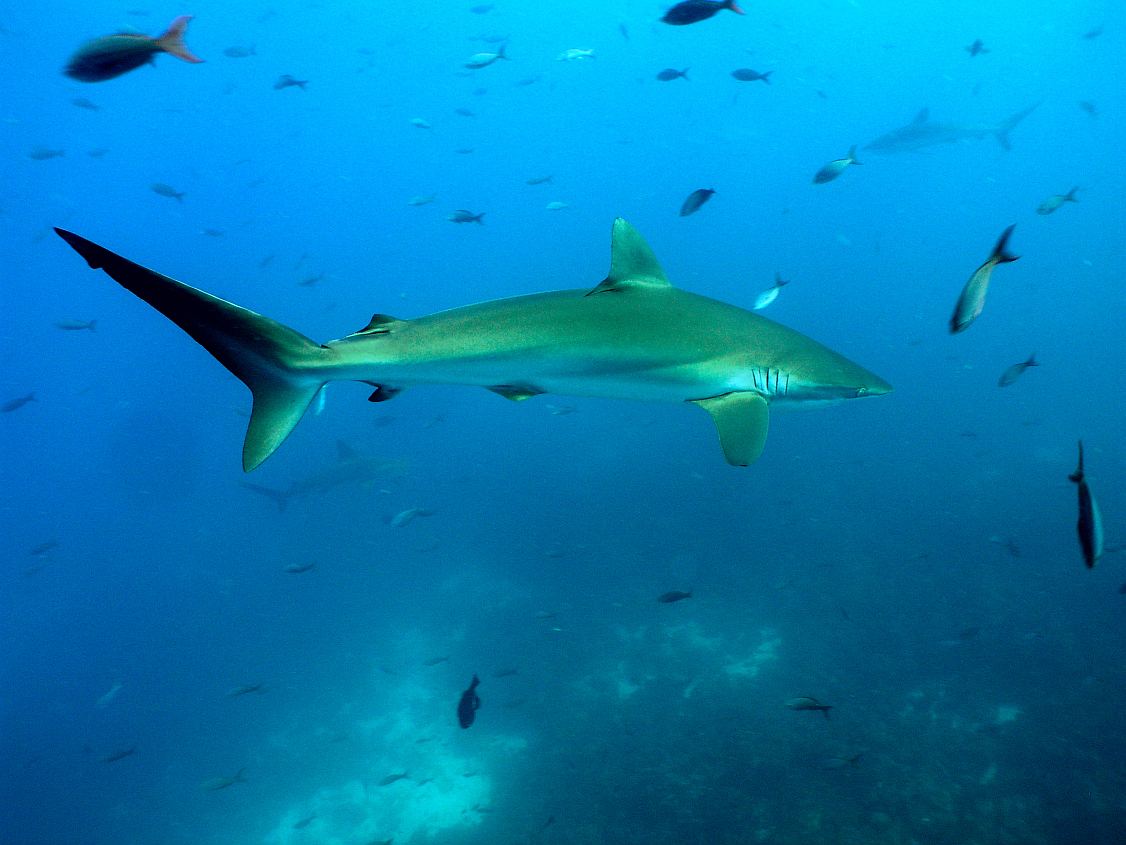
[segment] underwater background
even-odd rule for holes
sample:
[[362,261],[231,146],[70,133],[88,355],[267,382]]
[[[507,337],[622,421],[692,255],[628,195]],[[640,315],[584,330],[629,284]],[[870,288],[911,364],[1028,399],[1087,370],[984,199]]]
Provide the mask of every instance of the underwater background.
[[[1126,621],[1124,404],[1126,9],[1112,2],[753,1],[683,28],[660,22],[668,4],[645,2],[214,2],[155,6],[45,1],[0,9],[2,349],[0,436],[0,844],[95,843],[544,843],[1105,843],[1126,841]],[[726,465],[709,418],[694,407],[547,396],[513,404],[481,389],[435,386],[369,405],[366,385],[334,382],[276,455],[249,477],[239,467],[250,394],[180,330],[77,257],[50,229],[66,227],[140,263],[277,319],[322,342],[362,328],[375,311],[406,319],[484,299],[598,284],[608,268],[610,223],[621,215],[640,229],[675,285],[748,308],[778,274],[790,282],[764,313],[857,361],[895,385],[892,395],[774,416],[764,456],[748,469]],[[177,14],[194,14],[186,39],[202,65],[165,55],[121,77],[87,85],[61,73],[83,41],[123,30],[158,35]],[[1010,223],[1017,262],[998,267],[983,314],[965,334],[946,328],[960,289]],[[1106,522],[1106,555],[1087,571],[1076,539],[1076,440]],[[878,153],[864,144],[915,121],[935,127],[935,142]],[[455,707],[475,672],[482,705],[470,730],[459,729]],[[825,185],[811,176],[855,145],[859,162]],[[695,215],[678,216],[682,200],[699,187],[717,191]],[[1034,352],[1039,365],[1002,389],[997,378]],[[785,706],[803,695],[832,706],[831,718]],[[1002,146],[992,128],[1033,105]],[[1077,201],[1037,215],[1042,203],[1075,187]],[[506,56],[476,70],[464,65],[504,43]],[[739,67],[771,72],[768,82],[733,79]],[[456,209],[485,214],[481,224],[449,221]]]

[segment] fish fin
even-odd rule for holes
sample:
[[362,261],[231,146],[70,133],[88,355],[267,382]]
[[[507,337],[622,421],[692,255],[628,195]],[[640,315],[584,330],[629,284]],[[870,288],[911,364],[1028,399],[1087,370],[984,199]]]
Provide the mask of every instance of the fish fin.
[[734,12],[740,15],[745,15],[745,12],[737,5],[736,0],[726,0],[725,7]]
[[1019,256],[1014,255],[1006,251],[1007,247],[1008,241],[1015,227],[1014,223],[1004,230],[997,243],[991,255],[989,260],[995,264],[1008,263],[1018,260]]
[[544,391],[534,387],[526,385],[497,385],[486,388],[489,390],[507,399],[514,401],[522,401],[534,396],[544,393]]
[[275,502],[280,513],[285,511],[288,504],[290,494],[287,492],[248,482],[241,482],[244,487],[268,498]]
[[205,60],[199,58],[190,52],[184,40],[188,24],[193,16],[185,15],[176,18],[162,35],[155,40],[156,45],[162,50],[183,60],[192,63],[201,63]]
[[1064,201],[1078,202],[1076,195],[1075,197],[1076,192],[1080,189],[1078,185],[1074,187],[1072,187],[1064,197]]
[[612,226],[611,264],[608,276],[586,295],[607,292],[619,292],[640,287],[664,288],[671,286],[649,245],[635,228],[622,218],[617,218]]
[[1069,475],[1069,480],[1080,485],[1084,480],[1084,467],[1083,444],[1082,440],[1078,440],[1078,464],[1077,469],[1073,473]]
[[382,402],[387,401],[393,398],[397,395],[402,392],[402,388],[398,388],[377,384],[373,386],[376,388],[368,398],[368,402]]
[[254,399],[243,451],[244,472],[256,468],[279,447],[303,416],[325,380],[309,372],[331,361],[335,353],[283,324],[165,276],[134,263],[78,235],[56,228],[56,232],[95,269],[101,270],[177,324],[250,389]]
[[384,314],[376,314],[373,315],[368,324],[363,328],[347,336],[352,337],[360,335],[386,334],[393,331],[407,322]]
[[1009,133],[1026,117],[1038,107],[1039,103],[1037,103],[1012,115],[1005,119],[1000,125],[995,128],[993,133],[1004,150],[1011,150],[1011,145],[1009,137]]
[[925,124],[929,118],[929,107],[923,107],[912,120],[912,125],[918,125]]
[[850,165],[862,165],[863,163],[856,159],[857,145],[852,145],[849,150],[847,157]]
[[769,408],[765,398],[755,392],[733,392],[710,398],[691,401],[709,413],[715,423],[725,457],[731,465],[746,466],[757,460],[763,451],[769,427]]
[[1040,366],[1036,359],[1036,354],[1034,351],[1025,362],[1025,367],[1036,367]]

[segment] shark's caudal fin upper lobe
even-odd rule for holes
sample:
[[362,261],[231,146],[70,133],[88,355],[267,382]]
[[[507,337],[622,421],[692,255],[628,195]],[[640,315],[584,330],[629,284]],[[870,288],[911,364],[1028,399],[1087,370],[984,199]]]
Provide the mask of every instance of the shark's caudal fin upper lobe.
[[316,370],[331,360],[333,353],[295,331],[270,319],[145,268],[70,232],[58,228],[54,230],[85,259],[91,268],[101,269],[122,286],[160,311],[197,341],[253,392],[253,408],[243,448],[243,465],[245,472],[254,469],[278,448],[299,421],[323,383]]

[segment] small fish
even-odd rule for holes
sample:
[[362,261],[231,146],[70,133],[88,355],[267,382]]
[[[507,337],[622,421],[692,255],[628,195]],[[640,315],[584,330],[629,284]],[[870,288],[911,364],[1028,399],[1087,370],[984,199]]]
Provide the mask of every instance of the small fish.
[[432,125],[424,119],[416,116],[409,121],[412,126],[419,129],[431,129]]
[[480,682],[478,676],[474,674],[469,686],[461,695],[457,708],[457,716],[461,728],[466,729],[472,725],[476,716],[476,711],[481,707],[481,702],[476,690]]
[[230,58],[245,58],[257,55],[255,45],[249,46],[232,46],[227,48],[223,51],[223,55]]
[[984,46],[984,42],[980,39],[976,39],[973,43],[964,48],[969,54],[971,58],[975,57],[981,54],[992,52]]
[[773,71],[767,71],[761,73],[749,68],[740,68],[731,72],[731,76],[739,81],[746,82],[756,81],[760,80],[769,85],[771,83],[769,78]]
[[483,15],[489,13],[495,8],[495,4],[481,4],[470,7],[469,11],[474,14]]
[[453,223],[477,223],[483,225],[483,220],[484,212],[475,214],[471,211],[463,209],[458,209],[452,213],[446,218]]
[[210,779],[201,783],[201,789],[205,791],[218,791],[239,783],[248,783],[244,776],[245,768],[230,776],[222,776]]
[[454,110],[455,114],[463,117],[470,118],[476,117],[476,113],[469,109],[463,107],[459,107]]
[[309,80],[299,80],[289,74],[283,74],[277,79],[273,85],[273,90],[281,90],[292,87],[297,87],[304,91]]
[[73,98],[70,102],[76,107],[91,111],[99,111],[100,107],[90,100],[84,97]]
[[767,307],[776,300],[782,287],[789,284],[789,280],[785,280],[781,278],[780,274],[776,272],[774,284],[769,288],[758,295],[753,306],[753,310],[761,310]]
[[422,665],[429,667],[436,666],[450,661],[450,656],[439,656],[424,660]]
[[387,775],[377,782],[377,787],[382,787],[390,785],[402,780],[409,779],[409,772],[403,772],[401,773],[395,773]]
[[496,52],[480,52],[473,55],[465,62],[464,67],[473,70],[482,69],[491,65],[499,60],[508,60],[509,58],[506,54],[506,45],[502,44]]
[[231,689],[226,693],[226,697],[233,698],[242,696],[253,693],[263,693],[267,690],[262,682],[246,685],[241,685]]
[[457,154],[466,155],[471,154],[476,150],[473,148],[459,148],[455,151]]
[[192,15],[176,17],[163,34],[155,38],[140,34],[122,33],[98,38],[83,44],[72,57],[63,72],[71,78],[85,82],[97,82],[109,80],[152,62],[157,54],[165,52],[190,63],[200,63],[204,61],[192,54],[183,39]]
[[422,508],[415,507],[401,511],[393,516],[390,521],[390,526],[394,528],[399,528],[407,526],[417,517],[425,517],[433,515],[434,511]]
[[297,283],[299,286],[310,287],[314,286],[325,278],[325,273],[320,273],[305,277]]
[[300,564],[288,564],[283,569],[284,573],[296,574],[300,574],[308,572],[314,569],[316,565],[313,561],[308,563]]
[[997,265],[1016,261],[1019,257],[1006,252],[1007,243],[1015,226],[1015,223],[1004,230],[989,258],[975,270],[963,288],[950,321],[949,329],[951,334],[958,333],[967,329],[982,312],[992,273]]
[[513,667],[504,667],[506,668],[499,669],[493,672],[492,677],[497,678],[501,678],[519,675],[519,671]]
[[534,186],[552,183],[553,179],[553,175],[546,175],[548,176],[530,178],[525,180],[525,185]]
[[813,183],[818,184],[822,184],[835,180],[843,173],[845,169],[852,165],[859,165],[863,164],[856,159],[856,146],[854,145],[850,148],[846,157],[828,162],[817,171],[813,177]]
[[577,61],[596,58],[594,49],[571,48],[564,51],[557,56],[557,61]]
[[1083,34],[1082,38],[1086,40],[1094,40],[1103,34],[1103,25],[1099,25]]
[[436,199],[436,195],[417,195],[410,198],[407,202],[407,206],[418,207],[433,203]]
[[258,265],[259,269],[264,269],[270,265],[273,261],[276,256],[273,254],[269,254],[262,259],[261,259]]
[[674,590],[662,594],[657,597],[657,602],[668,604],[675,603],[687,599],[692,598],[693,594],[692,591],[682,591]]
[[1066,202],[1078,202],[1075,193],[1079,189],[1077,185],[1064,195],[1053,195],[1044,200],[1037,208],[1037,213],[1045,216],[1051,214],[1057,210]]
[[564,202],[558,201],[553,201],[548,203],[545,207],[546,210],[562,210],[568,208],[569,204]]
[[30,402],[37,401],[34,391],[24,396],[12,399],[0,405],[0,412],[7,413],[14,412]]
[[64,157],[66,154],[64,149],[56,149],[39,146],[34,148],[28,153],[28,157],[33,160],[40,161],[48,160],[56,158]]
[[111,753],[101,758],[103,763],[111,763],[119,761],[133,755],[136,751],[136,746],[131,746],[131,747],[119,750]]
[[746,13],[736,4],[735,0],[683,0],[668,10],[661,20],[667,24],[680,26],[696,23],[712,17],[722,10],[728,9],[742,16]]
[[1080,101],[1078,104],[1079,108],[1093,118],[1097,118],[1099,115],[1099,111],[1097,105],[1091,101]]
[[619,23],[618,28],[620,34],[622,35],[623,39],[628,41],[630,37],[628,28],[625,23]]
[[65,331],[80,331],[87,330],[91,332],[95,332],[97,320],[90,320],[86,321],[76,320],[59,320],[53,324],[58,328]]
[[27,555],[34,557],[43,557],[60,545],[58,541],[54,539],[39,544],[30,549]]
[[819,761],[819,767],[823,770],[837,770],[852,767],[857,767],[862,756],[861,752],[850,756],[832,756],[824,758]]
[[184,197],[186,193],[177,191],[174,187],[164,183],[154,183],[149,186],[151,191],[161,196],[169,198],[173,198],[182,203]]
[[301,830],[307,827],[318,817],[315,813],[299,820],[293,824],[292,829]]
[[998,383],[998,387],[1005,387],[1014,384],[1028,368],[1040,366],[1035,359],[1035,352],[1027,360],[1013,365],[1007,368],[1000,377]]
[[88,151],[87,154],[90,157],[97,159],[104,157],[109,151],[108,149],[104,148],[96,148]]
[[834,706],[820,703],[817,699],[810,697],[796,697],[785,702],[785,706],[791,710],[800,711],[820,711],[826,719],[830,719],[830,711]]
[[1104,552],[1104,534],[1101,513],[1085,478],[1083,444],[1081,439],[1078,444],[1078,466],[1074,473],[1069,475],[1069,480],[1078,485],[1078,504],[1079,514],[1077,524],[1077,531],[1084,561],[1088,569],[1092,568]]
[[671,68],[666,68],[656,74],[656,79],[663,82],[672,81],[678,79],[682,79],[689,81],[687,74],[689,68],[678,70]]
[[122,682],[115,682],[107,692],[97,699],[95,706],[99,708],[106,708],[114,702],[123,688]]
[[686,217],[692,215],[702,207],[716,192],[714,189],[705,189],[701,188],[692,192],[683,202],[679,212],[679,217]]

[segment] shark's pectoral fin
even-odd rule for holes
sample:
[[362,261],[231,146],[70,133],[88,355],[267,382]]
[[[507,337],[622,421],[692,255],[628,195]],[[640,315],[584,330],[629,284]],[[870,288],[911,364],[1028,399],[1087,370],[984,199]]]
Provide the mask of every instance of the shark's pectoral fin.
[[526,385],[496,385],[488,388],[487,389],[507,399],[514,401],[521,401],[543,393],[544,391],[534,387]]
[[756,392],[735,392],[711,398],[691,401],[710,414],[716,426],[726,459],[731,465],[746,466],[757,460],[763,451],[769,427],[769,410],[767,400]]
[[670,284],[649,245],[633,226],[622,218],[617,218],[612,227],[611,266],[607,278],[589,292],[587,296],[607,292],[620,292],[637,288],[668,288]]

